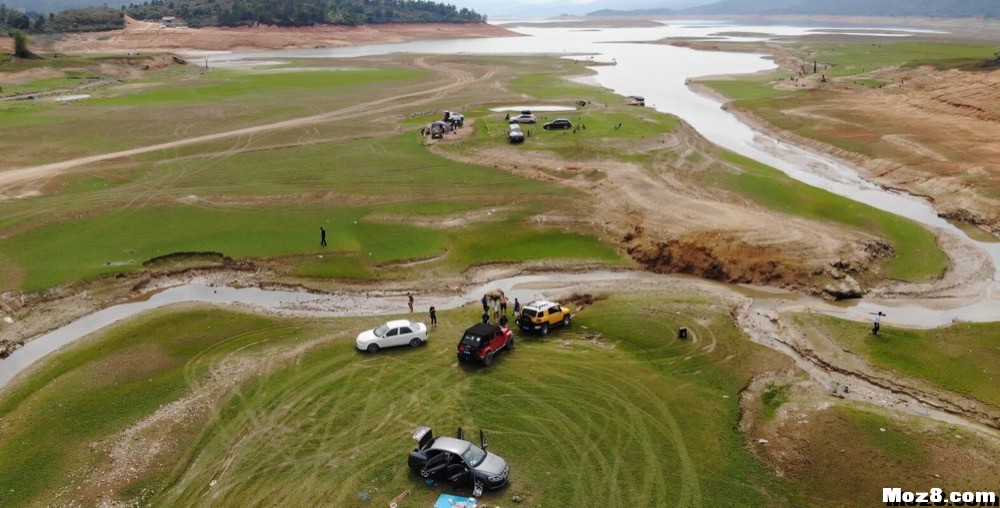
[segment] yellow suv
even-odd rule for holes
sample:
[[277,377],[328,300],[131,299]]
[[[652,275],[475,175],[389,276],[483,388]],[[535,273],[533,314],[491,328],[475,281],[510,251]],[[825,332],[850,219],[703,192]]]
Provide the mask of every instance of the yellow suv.
[[517,324],[520,329],[527,332],[534,331],[540,331],[542,335],[547,335],[552,327],[559,326],[569,326],[571,322],[571,313],[569,309],[555,302],[543,300],[538,300],[527,303],[523,308],[520,315],[517,320]]

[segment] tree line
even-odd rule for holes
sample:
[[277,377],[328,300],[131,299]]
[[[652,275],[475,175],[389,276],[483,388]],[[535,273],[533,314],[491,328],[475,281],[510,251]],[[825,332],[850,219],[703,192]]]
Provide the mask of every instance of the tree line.
[[192,27],[213,26],[247,26],[259,24],[282,26],[304,26],[322,24],[354,25],[388,23],[479,23],[487,21],[484,16],[466,8],[459,9],[452,5],[422,0],[150,0],[144,3],[125,6],[125,12],[138,19],[157,20],[165,16],[176,16]]
[[10,8],[0,3],[0,30],[5,35],[17,30],[28,33],[100,31],[123,29],[125,15],[148,21],[159,21],[162,17],[174,16],[193,28],[208,26],[251,26],[260,24],[291,27],[324,24],[353,25],[391,23],[483,23],[487,17],[469,9],[426,0],[150,0],[143,3],[124,5],[117,9],[106,7],[87,7],[46,14]]
[[4,4],[0,4],[0,30],[4,35],[16,31],[31,33],[104,31],[124,28],[124,12],[108,8],[100,8],[94,7],[79,9],[72,9],[46,15],[30,11],[26,12],[10,8]]

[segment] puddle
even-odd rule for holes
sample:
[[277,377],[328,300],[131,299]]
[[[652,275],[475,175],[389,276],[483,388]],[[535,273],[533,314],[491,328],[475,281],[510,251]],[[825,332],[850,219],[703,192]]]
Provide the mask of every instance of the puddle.
[[956,308],[942,308],[938,309],[930,307],[931,303],[905,304],[862,300],[838,305],[839,309],[829,310],[821,312],[829,316],[857,321],[872,321],[874,313],[881,311],[886,314],[882,321],[884,325],[926,329],[944,326],[959,322],[972,322],[979,323],[996,321],[999,311],[996,300],[988,300]]
[[66,102],[80,100],[89,98],[92,96],[89,94],[76,94],[72,95],[65,95],[53,97],[51,100],[55,102]]

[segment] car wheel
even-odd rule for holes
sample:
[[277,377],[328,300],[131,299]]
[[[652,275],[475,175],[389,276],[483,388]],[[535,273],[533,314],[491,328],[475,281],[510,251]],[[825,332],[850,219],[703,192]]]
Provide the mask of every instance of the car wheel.
[[511,338],[507,344],[506,347],[507,350],[513,350],[515,347],[515,341],[513,337],[511,337]]
[[409,343],[411,347],[416,347],[420,345],[421,344],[421,340],[420,339],[415,337],[416,338],[411,339]]
[[542,325],[541,332],[543,336],[548,334],[550,330],[548,323]]
[[571,319],[569,315],[565,315],[562,321],[562,325],[568,327],[571,323]]
[[380,348],[378,344],[372,343],[367,347],[367,351],[370,353],[376,353]]
[[491,365],[493,360],[494,355],[494,351],[491,351],[484,357],[483,362],[485,366],[487,366]]

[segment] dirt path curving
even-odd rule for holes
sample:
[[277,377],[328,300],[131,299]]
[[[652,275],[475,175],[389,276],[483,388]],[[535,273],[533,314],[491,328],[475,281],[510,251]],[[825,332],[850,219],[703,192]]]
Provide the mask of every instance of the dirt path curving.
[[[494,74],[493,70],[478,77],[469,72],[443,65],[431,65],[426,57],[417,57],[414,62],[418,67],[443,74],[449,81],[445,84],[417,92],[391,96],[324,113],[245,128],[176,140],[164,143],[103,154],[83,157],[38,166],[21,168],[0,172],[0,189],[7,186],[48,178],[94,163],[124,158],[201,143],[253,135],[266,132],[300,127],[367,116],[433,102],[456,90],[490,79]],[[394,104],[407,99],[406,104]]]

